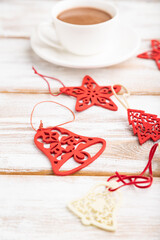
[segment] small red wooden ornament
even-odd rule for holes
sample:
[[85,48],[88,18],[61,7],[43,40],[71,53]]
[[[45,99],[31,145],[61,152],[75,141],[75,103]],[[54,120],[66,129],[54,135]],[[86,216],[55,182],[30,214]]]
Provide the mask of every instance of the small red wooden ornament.
[[[32,67],[35,73],[39,76],[46,82],[48,86],[49,92],[52,96],[57,96],[61,94],[64,94],[72,96],[77,98],[75,109],[79,112],[87,109],[94,105],[96,105],[113,111],[117,111],[118,109],[117,105],[110,99],[113,94],[111,87],[112,86],[99,86],[90,76],[86,75],[83,79],[82,84],[81,86],[73,87],[66,87],[61,80],[57,79],[58,78],[51,77],[38,73],[34,67]],[[60,93],[53,93],[52,94],[50,85],[47,79],[46,78],[52,79],[57,81],[61,83],[63,87],[59,89]],[[116,93],[120,91],[121,90],[121,86],[120,85],[116,85],[113,87]]]
[[147,59],[151,59],[155,61],[159,70],[160,70],[160,42],[157,40],[151,40],[151,45],[152,49],[146,52],[142,53],[137,56],[139,58]]
[[[114,111],[116,111],[119,109],[118,108],[114,102],[113,102],[110,97],[114,94],[113,93],[111,89],[111,86],[99,86],[90,76],[86,75],[83,79],[82,85],[78,87],[66,87],[60,88],[60,91],[64,94],[72,96],[77,98],[77,100],[75,108],[77,112],[83,111],[89,108],[94,105],[100,106],[107,109]],[[122,88],[118,85],[116,85],[115,84],[114,89],[116,93],[120,91],[121,89]]]
[[[34,107],[31,114],[31,118],[30,122],[32,127],[36,132],[34,139],[35,145],[47,156],[51,163],[53,171],[56,175],[64,176],[72,174],[86,167],[95,160],[102,154],[105,149],[106,145],[106,141],[104,139],[93,137],[87,137],[76,134],[66,129],[59,127],[60,126],[70,122],[74,121],[75,116],[72,110],[65,106],[59,103],[52,101],[42,101],[44,102],[37,103]],[[34,110],[36,106],[42,103],[47,103],[45,102],[50,102],[55,103],[68,109],[73,115],[73,120],[64,123],[54,127],[43,128],[43,125],[41,121],[38,131],[33,127],[32,120]],[[72,161],[72,158],[79,165],[71,169],[65,171],[61,171],[62,166],[68,161]],[[88,147],[95,145],[100,143],[102,145],[100,150],[92,157],[87,150]]]
[[145,113],[145,111],[132,109],[128,109],[128,120],[130,125],[132,125],[133,129],[133,133],[138,136],[139,142],[141,145],[147,141],[147,140],[152,139],[154,142],[159,140],[160,138],[160,118],[157,118],[157,115],[149,114],[150,113]]
[[122,87],[126,90],[127,94],[125,93],[123,96],[125,103],[120,99],[114,90],[112,86],[112,89],[113,93],[117,99],[124,107],[127,110],[128,118],[129,125],[132,125],[134,135],[137,135],[139,140],[139,142],[141,145],[150,139],[154,141],[154,142],[159,140],[160,138],[160,118],[157,118],[157,115],[154,115],[149,113],[145,113],[145,111],[133,109],[130,108],[127,101],[125,97],[125,95],[129,95],[129,93],[127,89],[123,86],[121,84],[121,88]]
[[[51,128],[40,128],[38,129],[36,135],[35,133],[34,141],[37,147],[47,156],[51,163],[53,171],[56,175],[60,175],[63,176],[72,174],[86,167],[87,166],[99,157],[103,152],[106,146],[106,141],[100,138],[92,138],[79,135],[76,134],[66,129],[58,127],[53,127]],[[79,164],[79,166],[69,170],[65,171],[60,171],[61,167],[68,161],[72,158]],[[93,156],[91,158],[91,155],[85,149],[93,145],[97,144],[99,143],[103,144],[102,145],[101,149]],[[49,145],[49,147],[44,147],[44,143]],[[38,140],[42,140],[42,142],[40,141]]]

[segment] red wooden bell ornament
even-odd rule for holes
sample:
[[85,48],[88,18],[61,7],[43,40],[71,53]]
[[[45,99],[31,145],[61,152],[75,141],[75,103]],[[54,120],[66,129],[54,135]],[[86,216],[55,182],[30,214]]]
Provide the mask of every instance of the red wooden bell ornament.
[[[95,160],[102,154],[105,149],[106,145],[106,141],[104,139],[95,137],[88,137],[79,135],[72,132],[66,129],[59,127],[67,123],[71,122],[75,120],[75,115],[72,110],[65,106],[59,103],[52,101],[42,101],[44,102],[37,103],[32,110],[30,122],[32,127],[36,132],[34,139],[35,145],[47,156],[50,161],[52,166],[53,172],[57,175],[63,176],[72,174],[86,167]],[[33,115],[34,109],[35,111],[36,106],[42,103],[46,103],[51,102],[57,104],[66,108],[71,112],[73,116],[72,120],[61,124],[54,127],[50,127],[44,128],[42,121],[40,124],[39,129],[35,129],[32,122]],[[61,168],[66,162],[71,160],[73,158],[75,162],[79,165],[69,170],[61,171]],[[100,150],[93,156],[90,155],[87,148],[100,143],[102,145]]]

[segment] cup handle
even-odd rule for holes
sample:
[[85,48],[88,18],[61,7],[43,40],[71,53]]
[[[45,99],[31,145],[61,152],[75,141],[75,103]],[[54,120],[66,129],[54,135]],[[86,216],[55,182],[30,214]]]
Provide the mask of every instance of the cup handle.
[[38,27],[38,35],[41,40],[42,41],[46,44],[50,46],[58,49],[59,50],[64,50],[64,49],[56,39],[54,39],[54,35],[51,37],[53,38],[52,40],[49,36],[43,35],[43,28],[47,26],[48,27],[52,29],[51,31],[54,31],[54,29],[56,33],[55,27],[52,22],[47,22],[45,23],[41,23]]

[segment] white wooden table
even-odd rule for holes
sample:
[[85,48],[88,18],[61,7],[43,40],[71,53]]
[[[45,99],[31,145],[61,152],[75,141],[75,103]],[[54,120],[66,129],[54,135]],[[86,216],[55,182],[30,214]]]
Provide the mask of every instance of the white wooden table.
[[[80,85],[84,75],[89,74],[101,85],[105,84],[112,85],[116,83],[123,84],[130,90],[132,95],[129,99],[130,105],[134,108],[144,109],[145,111],[160,115],[160,72],[153,61],[142,60],[134,57],[122,64],[108,68],[87,70],[71,69],[53,65],[42,60],[31,50],[29,37],[34,27],[41,21],[48,20],[50,9],[58,1],[52,0],[7,0],[0,0],[0,118],[0,240],[47,240],[54,239],[58,240],[71,239],[82,240],[97,239],[111,239],[160,240],[160,152],[156,152],[153,164],[154,183],[150,189],[142,190],[126,187],[121,191],[124,195],[124,202],[118,214],[118,230],[114,233],[106,232],[96,228],[83,226],[78,218],[70,213],[66,208],[66,204],[71,200],[81,196],[95,184],[105,180],[117,170],[122,173],[138,173],[142,171],[147,162],[149,151],[154,142],[149,141],[141,147],[128,125],[125,111],[114,98],[119,107],[119,112],[108,111],[97,107],[93,107],[81,113],[76,113],[76,122],[66,125],[67,129],[82,135],[102,137],[107,141],[106,149],[99,159],[83,170],[73,176],[65,177],[58,177],[53,175],[50,163],[47,159],[33,144],[34,131],[30,127],[29,118],[33,105],[39,101],[46,100],[54,100],[65,103],[69,108],[74,109],[75,99],[64,95],[54,99],[48,93],[47,87],[43,81],[33,74],[32,68],[33,64],[40,72],[60,78],[68,86]],[[149,48],[151,39],[160,39],[160,0],[155,0],[113,0],[119,9],[122,18],[138,30],[142,38],[140,53]],[[57,116],[55,111],[51,112],[51,106],[46,105],[45,116],[41,111],[34,121],[39,125],[38,118],[43,119],[46,124],[54,125],[63,119],[67,120],[71,117],[66,111],[56,106],[59,116]],[[56,87],[58,83],[52,82],[52,88]]]

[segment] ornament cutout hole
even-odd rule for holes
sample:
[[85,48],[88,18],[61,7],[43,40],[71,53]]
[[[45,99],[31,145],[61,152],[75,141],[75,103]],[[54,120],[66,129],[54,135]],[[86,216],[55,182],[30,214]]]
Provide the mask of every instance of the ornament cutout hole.
[[43,144],[43,139],[42,138],[38,138],[37,141]]
[[85,151],[86,151],[91,155],[89,156],[94,157],[97,152],[102,148],[102,144],[100,143],[95,144],[94,146],[90,146],[85,149]]
[[47,149],[50,148],[50,144],[46,143],[45,144],[44,142],[43,147]]
[[59,171],[61,172],[69,170],[72,168],[73,169],[78,167],[81,165],[79,163],[75,161],[73,157],[71,157],[68,162],[67,160],[60,168]]

